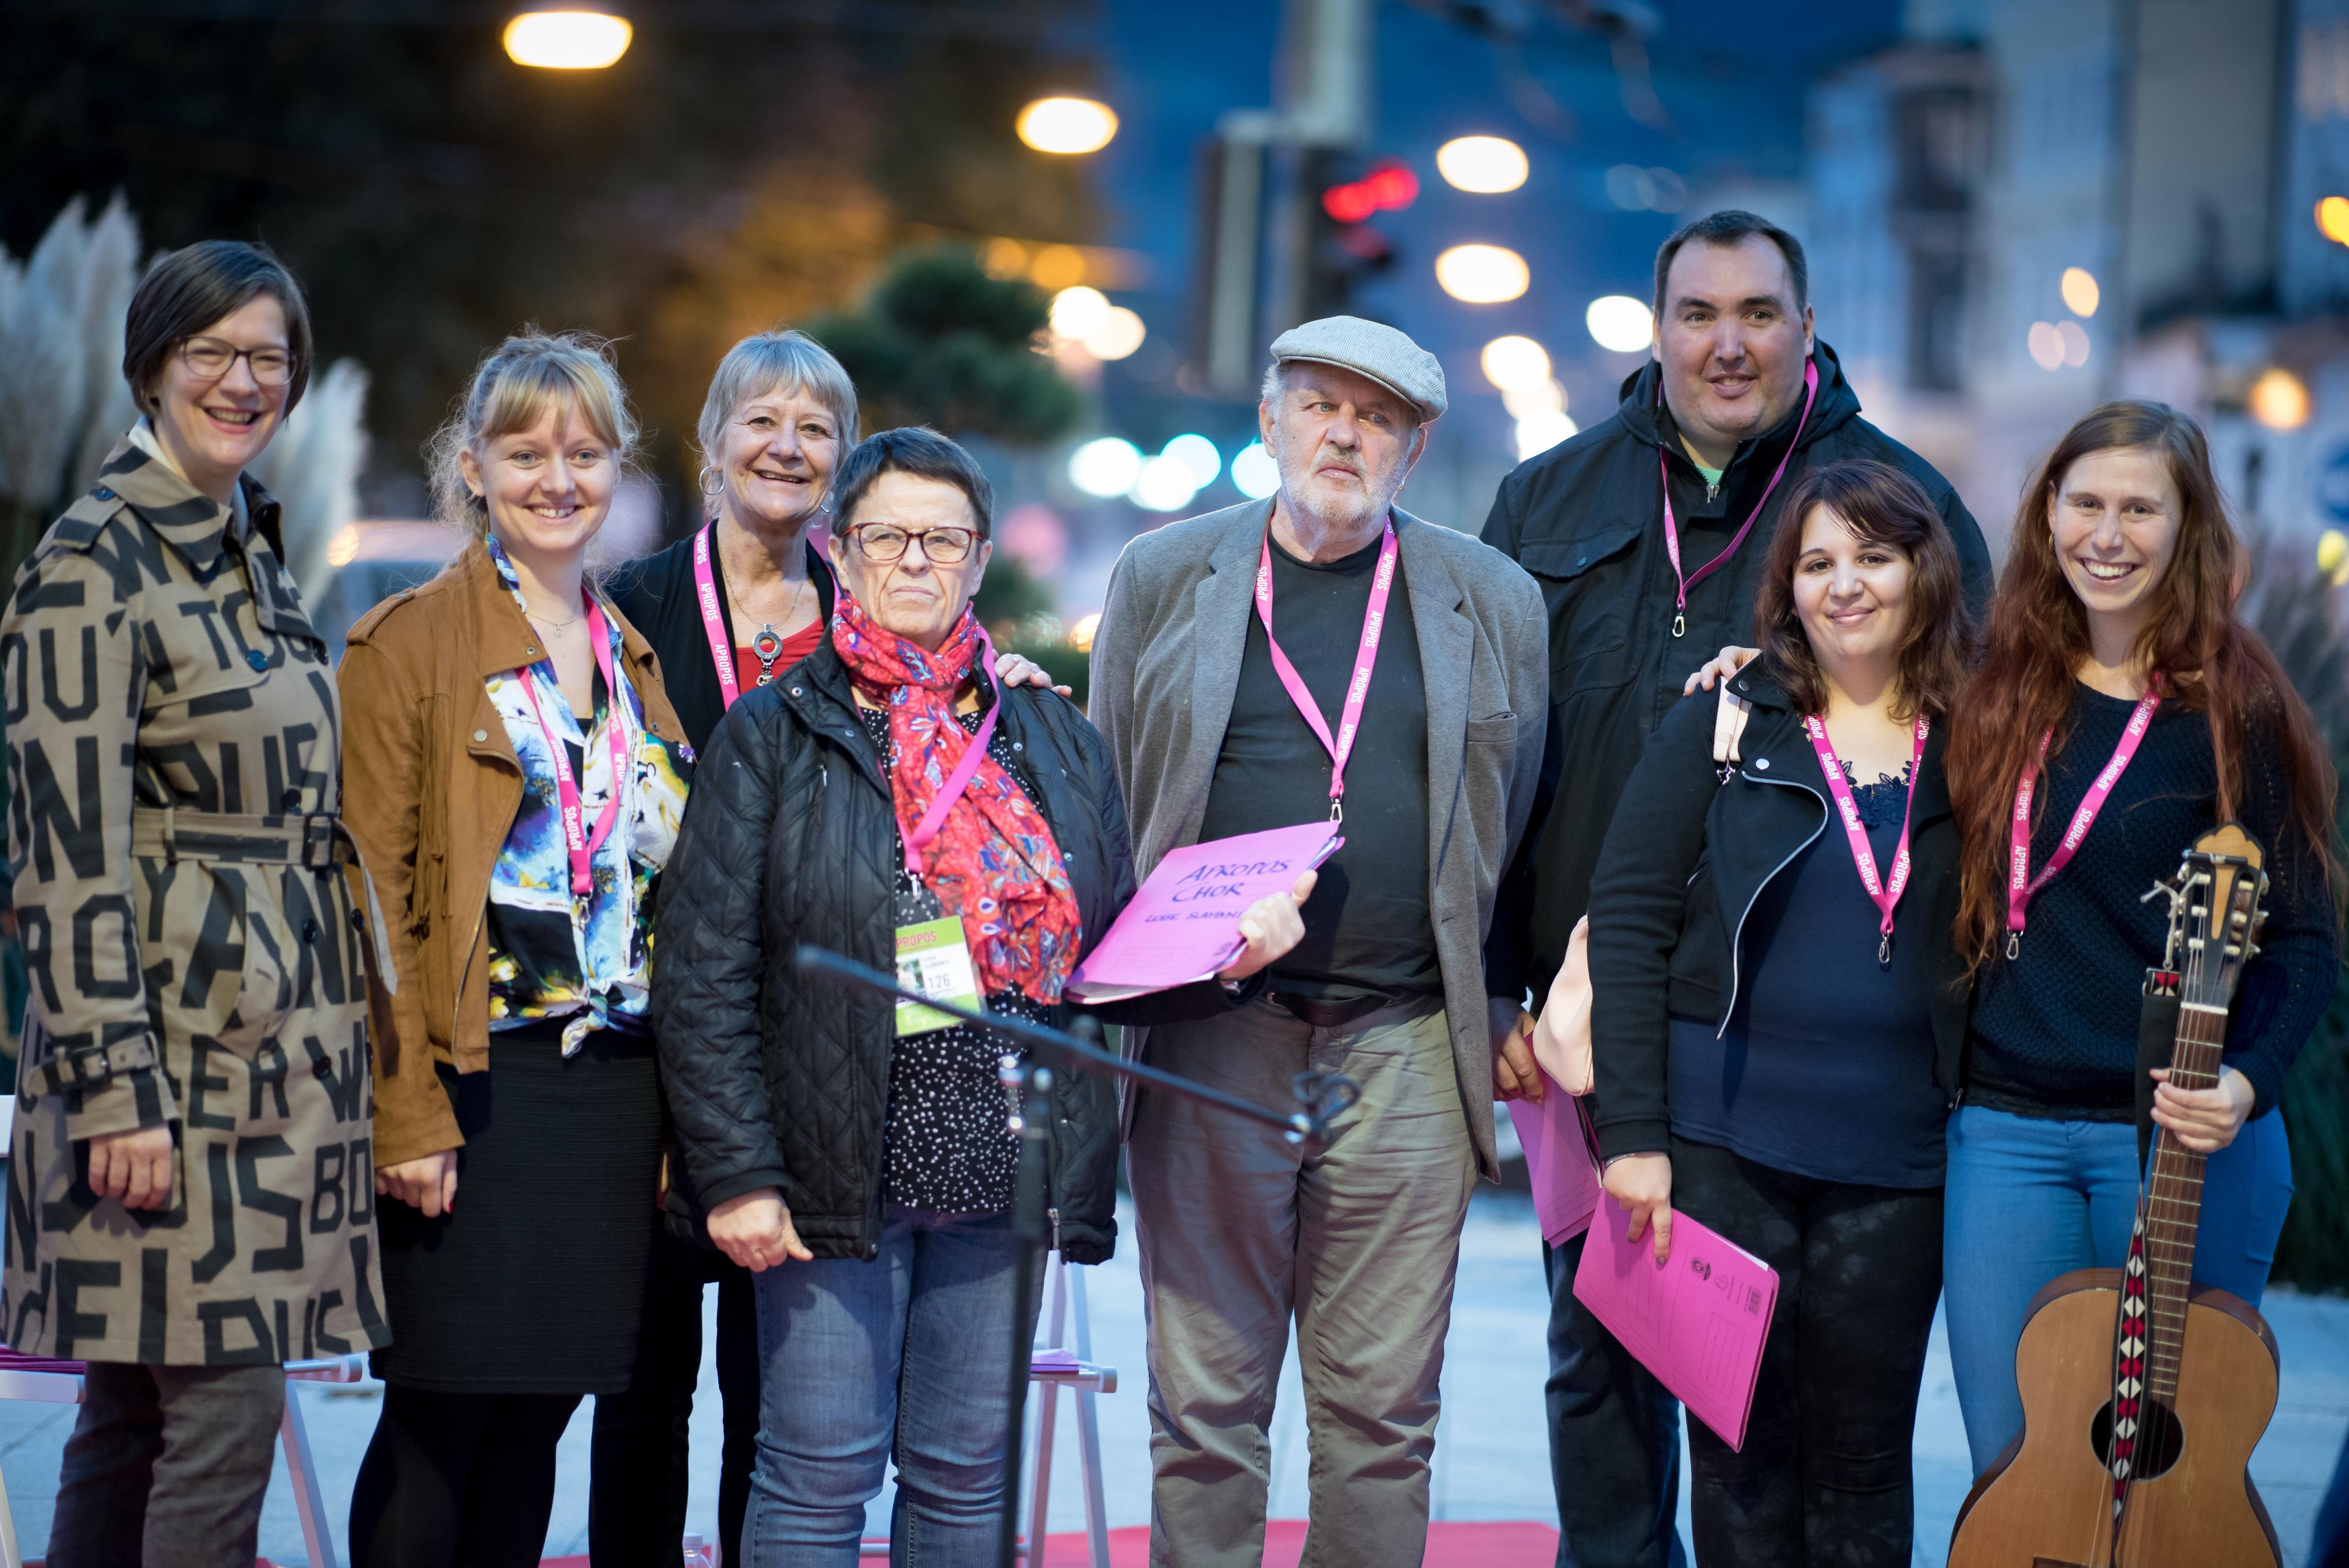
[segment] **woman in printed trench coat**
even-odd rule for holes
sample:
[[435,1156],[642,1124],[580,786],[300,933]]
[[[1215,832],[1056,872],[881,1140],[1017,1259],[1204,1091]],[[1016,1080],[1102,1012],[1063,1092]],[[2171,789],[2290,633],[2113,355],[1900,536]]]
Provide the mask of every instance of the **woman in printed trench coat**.
[[4,1337],[17,1352],[92,1362],[81,1417],[65,1457],[50,1563],[251,1563],[288,1360],[371,1348],[387,1342],[375,1251],[367,1022],[368,898],[340,825],[339,711],[329,657],[281,563],[277,504],[241,472],[302,391],[310,338],[298,286],[266,252],[215,241],[174,254],[151,272],[130,306],[125,369],[145,416],[20,569],[0,632],[14,903],[32,983],[8,1179]]

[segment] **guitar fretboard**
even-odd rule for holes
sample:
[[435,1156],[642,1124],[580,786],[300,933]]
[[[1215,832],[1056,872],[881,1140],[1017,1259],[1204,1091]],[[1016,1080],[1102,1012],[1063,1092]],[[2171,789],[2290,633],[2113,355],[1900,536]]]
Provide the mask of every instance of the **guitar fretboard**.
[[[2147,1293],[2147,1393],[2166,1403],[2175,1396],[2182,1355],[2206,1157],[2178,1145],[2167,1129],[2157,1127],[2150,1179],[2144,1201],[2143,1228]],[[2169,1083],[2183,1090],[2204,1090],[2217,1085],[2228,1020],[2226,1010],[2188,1002],[2181,1006]]]

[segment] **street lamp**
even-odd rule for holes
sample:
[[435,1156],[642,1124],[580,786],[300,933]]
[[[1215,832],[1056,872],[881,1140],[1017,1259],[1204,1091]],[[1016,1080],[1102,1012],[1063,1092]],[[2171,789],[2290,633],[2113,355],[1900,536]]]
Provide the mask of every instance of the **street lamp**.
[[1652,340],[1653,318],[1648,304],[1633,296],[1612,295],[1594,299],[1586,309],[1586,327],[1593,339],[1603,348],[1615,353],[1635,353],[1647,349]]
[[523,11],[509,21],[502,37],[506,53],[517,64],[540,68],[578,70],[609,67],[626,52],[632,40],[632,26],[623,17],[604,12],[589,10]]
[[1489,136],[1472,136],[1454,139],[1442,145],[1435,153],[1438,171],[1454,188],[1475,193],[1505,193],[1523,186],[1530,171],[1526,155],[1517,144],[1506,139]]
[[1450,247],[1437,257],[1434,267],[1438,283],[1451,297],[1470,304],[1498,304],[1516,299],[1526,292],[1531,276],[1526,261],[1515,251],[1497,245],[1473,244]]
[[1018,136],[1028,147],[1040,151],[1068,156],[1095,152],[1112,141],[1118,129],[1118,116],[1106,105],[1094,100],[1070,97],[1053,97],[1034,100],[1022,109],[1015,124]]

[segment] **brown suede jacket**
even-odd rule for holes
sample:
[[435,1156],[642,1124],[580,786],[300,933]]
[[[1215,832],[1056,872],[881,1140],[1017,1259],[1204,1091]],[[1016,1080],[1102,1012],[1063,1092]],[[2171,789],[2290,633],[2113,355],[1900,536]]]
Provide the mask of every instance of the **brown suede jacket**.
[[[542,658],[538,637],[501,582],[485,548],[476,542],[437,578],[379,604],[353,628],[340,671],[346,821],[376,878],[398,978],[398,993],[380,1002],[373,1016],[393,1022],[374,1042],[376,1161],[379,1168],[458,1147],[464,1141],[435,1067],[448,1062],[461,1075],[487,1069],[489,1042],[487,902],[493,866],[522,802],[522,769],[485,689],[486,677]],[[628,678],[641,693],[648,731],[673,742],[683,736],[650,646],[606,601],[606,611],[621,629]]]

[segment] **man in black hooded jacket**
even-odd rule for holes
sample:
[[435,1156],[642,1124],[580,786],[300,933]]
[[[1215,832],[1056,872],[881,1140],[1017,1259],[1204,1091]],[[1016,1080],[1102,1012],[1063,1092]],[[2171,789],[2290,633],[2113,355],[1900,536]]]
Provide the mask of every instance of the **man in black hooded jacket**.
[[[1814,337],[1805,254],[1795,237],[1752,213],[1725,210],[1683,226],[1659,249],[1654,292],[1658,338],[1652,360],[1626,380],[1615,415],[1522,464],[1503,482],[1482,537],[1519,563],[1542,587],[1550,622],[1550,703],[1542,784],[1516,864],[1502,891],[1486,950],[1488,992],[1496,999],[1545,998],[1587,903],[1591,874],[1616,801],[1651,732],[1681,695],[1685,678],[1725,643],[1751,644],[1754,587],[1790,481],[1806,468],[1857,456],[1890,463],[1918,479],[1949,526],[1964,569],[1968,603],[1979,615],[1991,591],[1991,561],[1978,526],[1946,479],[1867,421],[1832,350]],[[1545,1255],[1553,1302],[1547,1401],[1553,1476],[1561,1519],[1560,1568],[1678,1568],[1686,1559],[1672,1521],[1678,1495],[1679,1406],[1572,1295],[1580,1238]]]

